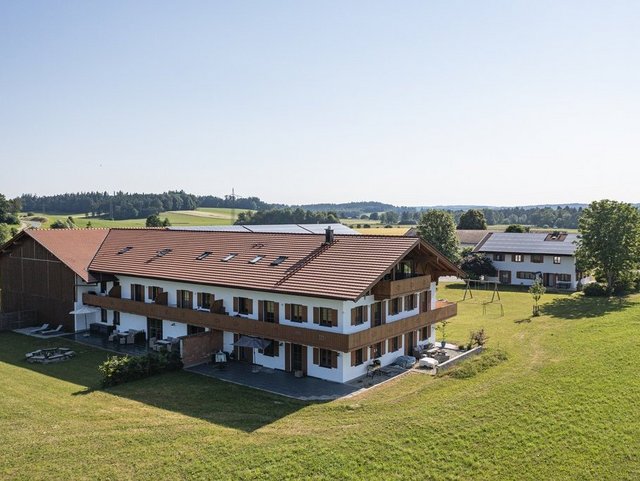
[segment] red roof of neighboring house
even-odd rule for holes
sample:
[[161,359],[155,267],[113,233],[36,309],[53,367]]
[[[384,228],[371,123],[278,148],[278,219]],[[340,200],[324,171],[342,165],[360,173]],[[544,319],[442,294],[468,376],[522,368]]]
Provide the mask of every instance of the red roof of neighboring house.
[[[433,259],[434,271],[458,275],[460,271],[433,248],[417,238],[398,236],[335,235],[333,244],[324,244],[325,235],[303,234],[158,230],[128,230],[112,229],[90,265],[90,270],[96,272],[154,278],[258,290],[344,299],[357,299],[367,291],[392,267],[414,248],[419,247]],[[277,265],[270,264],[280,256],[287,256],[283,262]],[[226,262],[221,260],[230,254],[238,254]],[[259,255],[264,257],[251,264]]]
[[88,271],[89,264],[107,235],[109,231],[108,229],[28,229],[21,232],[31,237],[71,269],[86,282],[93,281]]

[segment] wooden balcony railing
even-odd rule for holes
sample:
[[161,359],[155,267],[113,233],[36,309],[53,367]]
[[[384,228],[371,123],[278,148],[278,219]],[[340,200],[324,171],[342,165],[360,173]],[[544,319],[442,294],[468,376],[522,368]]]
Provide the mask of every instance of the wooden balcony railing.
[[140,302],[126,299],[83,293],[83,304],[147,317],[167,320],[204,327],[212,329],[311,346],[343,352],[348,352],[440,321],[455,316],[457,312],[457,305],[448,303],[439,308],[352,334],[344,334],[337,332],[329,332],[316,329],[292,326],[274,323],[263,322],[248,318],[198,310],[193,310],[151,303]]
[[373,293],[376,300],[388,299],[422,291],[429,289],[431,282],[431,277],[427,275],[425,275],[396,280],[384,280],[375,285],[373,289]]

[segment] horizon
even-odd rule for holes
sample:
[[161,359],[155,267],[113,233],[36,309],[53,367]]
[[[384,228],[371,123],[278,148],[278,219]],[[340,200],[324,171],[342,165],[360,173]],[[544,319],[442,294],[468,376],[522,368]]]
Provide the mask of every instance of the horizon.
[[45,196],[65,191],[100,191],[159,192],[176,189],[200,195],[225,196],[235,187],[238,194],[283,204],[342,203],[365,197],[398,206],[476,205],[509,206],[585,203],[606,197],[636,204],[640,143],[634,127],[640,120],[640,65],[634,61],[639,45],[640,3],[629,1],[611,3],[558,2],[421,2],[413,0],[397,4],[358,1],[348,4],[332,1],[316,5],[291,2],[256,4],[142,2],[114,4],[4,2],[0,7],[0,90],[0,166],[17,174],[0,177],[0,191],[12,198],[28,190]]

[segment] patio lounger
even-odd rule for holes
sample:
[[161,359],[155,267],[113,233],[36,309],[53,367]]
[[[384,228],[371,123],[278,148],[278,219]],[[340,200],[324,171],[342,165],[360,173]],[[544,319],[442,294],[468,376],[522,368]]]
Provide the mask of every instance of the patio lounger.
[[59,326],[55,329],[42,331],[41,333],[43,335],[50,335],[62,332],[63,325],[57,325]]
[[50,324],[46,323],[39,328],[34,329],[29,332],[32,334],[41,333],[42,331],[46,331],[49,327],[49,325]]
[[126,340],[127,344],[135,344],[135,334],[134,332],[130,332],[127,336]]

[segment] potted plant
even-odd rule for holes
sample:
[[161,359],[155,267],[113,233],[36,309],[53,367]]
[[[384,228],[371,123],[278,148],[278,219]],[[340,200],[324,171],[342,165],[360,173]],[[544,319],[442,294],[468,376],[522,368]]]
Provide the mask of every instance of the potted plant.
[[440,333],[441,337],[441,347],[444,348],[446,344],[446,326],[447,326],[449,322],[448,320],[444,320],[436,327],[436,331]]

